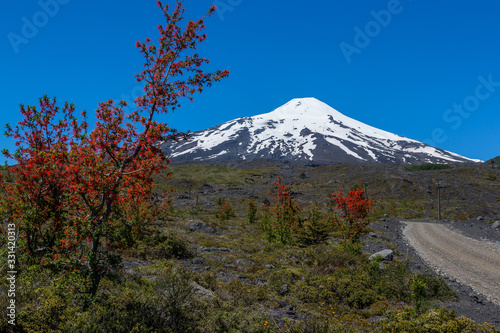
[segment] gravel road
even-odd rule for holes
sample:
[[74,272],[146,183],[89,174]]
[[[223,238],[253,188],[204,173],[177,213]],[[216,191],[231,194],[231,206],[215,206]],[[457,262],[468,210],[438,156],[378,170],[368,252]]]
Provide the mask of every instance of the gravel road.
[[461,283],[468,285],[477,292],[481,294],[494,303],[500,306],[500,246],[489,242],[476,240],[465,236],[441,224],[422,222],[401,222],[407,225],[402,232],[410,244],[431,267],[442,275],[455,279]]

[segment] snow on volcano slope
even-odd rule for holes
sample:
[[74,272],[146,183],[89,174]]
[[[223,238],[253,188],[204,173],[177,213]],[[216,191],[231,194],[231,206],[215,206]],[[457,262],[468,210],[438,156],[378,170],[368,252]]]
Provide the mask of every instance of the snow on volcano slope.
[[270,113],[236,119],[211,128],[193,133],[189,140],[176,143],[163,144],[162,148],[167,156],[178,162],[263,158],[299,160],[327,163],[360,162],[403,163],[419,164],[424,163],[442,163],[481,162],[449,152],[370,126],[346,116],[315,98],[293,99]]

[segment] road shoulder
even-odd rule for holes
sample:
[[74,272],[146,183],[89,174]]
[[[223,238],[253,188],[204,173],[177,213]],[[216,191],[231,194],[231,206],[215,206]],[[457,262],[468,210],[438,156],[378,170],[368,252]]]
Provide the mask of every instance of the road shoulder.
[[[363,240],[366,244],[363,250],[368,253],[374,253],[387,247],[388,243],[393,244],[397,256],[402,260],[408,260],[410,266],[413,271],[419,273],[428,273],[436,275],[438,274],[425,262],[420,257],[413,247],[409,245],[403,234],[404,225],[398,218],[387,218],[372,224],[372,228],[379,235],[379,239],[371,239],[366,236]],[[455,309],[459,316],[463,315],[479,323],[487,322],[496,326],[500,326],[500,307],[491,302],[468,286],[460,283],[456,280],[445,275],[443,278],[450,287],[457,292],[459,300],[455,302],[438,303],[437,305],[450,309]],[[469,233],[473,236],[481,236],[481,230],[487,235],[487,225],[482,225],[474,224],[473,221],[466,221],[461,224],[466,227],[478,229]],[[473,223],[473,227],[469,226]],[[462,233],[466,234],[466,230]],[[494,239],[489,240],[494,242]]]

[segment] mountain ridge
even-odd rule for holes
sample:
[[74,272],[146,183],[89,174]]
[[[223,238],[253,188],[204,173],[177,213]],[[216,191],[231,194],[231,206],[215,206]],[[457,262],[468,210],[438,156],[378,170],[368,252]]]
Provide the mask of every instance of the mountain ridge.
[[482,161],[468,158],[427,145],[421,142],[370,126],[345,115],[317,99],[309,97],[293,99],[271,112],[235,119],[205,130],[194,132],[187,141],[161,144],[166,155],[177,161],[188,162],[204,162],[237,159],[275,159],[298,160],[321,163],[350,163],[365,162],[419,164],[426,163],[474,163]]
[[483,162],[486,164],[496,168],[500,169],[500,156],[498,156]]

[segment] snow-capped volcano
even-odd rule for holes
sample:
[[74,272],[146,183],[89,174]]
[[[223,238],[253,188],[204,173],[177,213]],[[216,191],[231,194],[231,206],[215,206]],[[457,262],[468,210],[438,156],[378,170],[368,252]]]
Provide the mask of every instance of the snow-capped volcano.
[[251,117],[239,118],[205,130],[194,132],[188,140],[176,143],[162,144],[165,153],[176,162],[222,160],[266,158],[310,161],[322,163],[370,162],[419,164],[424,163],[445,163],[480,162],[415,141],[365,124],[346,116],[324,103],[314,98],[303,98],[292,100],[271,112]]

